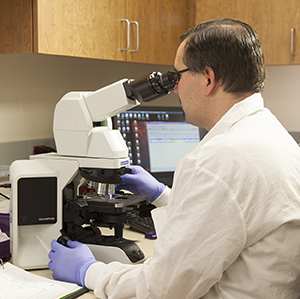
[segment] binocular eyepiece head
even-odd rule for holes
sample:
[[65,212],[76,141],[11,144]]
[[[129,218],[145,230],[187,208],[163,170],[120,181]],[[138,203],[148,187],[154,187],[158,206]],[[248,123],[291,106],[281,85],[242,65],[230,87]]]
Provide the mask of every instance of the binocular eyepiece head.
[[132,99],[136,99],[140,102],[147,102],[155,100],[161,97],[167,95],[171,91],[172,91],[180,78],[178,72],[167,72],[163,74],[159,72],[153,72],[141,78],[128,83],[128,87],[127,91],[130,90],[131,94],[128,94],[128,97]]

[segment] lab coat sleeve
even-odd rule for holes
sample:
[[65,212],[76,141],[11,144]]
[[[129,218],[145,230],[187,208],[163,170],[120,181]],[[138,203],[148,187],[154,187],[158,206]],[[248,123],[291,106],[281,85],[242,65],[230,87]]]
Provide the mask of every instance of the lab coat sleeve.
[[193,168],[189,170],[183,170],[180,176],[180,180],[172,190],[169,199],[167,210],[167,222],[159,234],[155,244],[153,257],[141,265],[124,265],[117,263],[113,263],[106,265],[100,263],[91,266],[86,277],[87,286],[95,290],[96,297],[117,299],[126,298],[166,298],[200,298],[209,292],[210,288],[219,281],[223,273],[238,257],[246,242],[246,231],[244,217],[236,198],[226,183],[216,175],[202,168]]
[[93,290],[95,294],[98,298],[105,299],[109,298],[113,299],[117,298],[122,299],[136,298],[136,293],[135,284],[137,280],[138,274],[143,266],[142,264],[136,265],[125,265],[118,262],[114,262],[107,264],[101,262],[91,264],[86,273],[85,282],[87,288]]
[[168,198],[170,194],[171,189],[167,186],[165,186],[165,188],[161,195],[154,201],[151,203],[153,204],[157,207],[159,207],[166,206],[168,201]]

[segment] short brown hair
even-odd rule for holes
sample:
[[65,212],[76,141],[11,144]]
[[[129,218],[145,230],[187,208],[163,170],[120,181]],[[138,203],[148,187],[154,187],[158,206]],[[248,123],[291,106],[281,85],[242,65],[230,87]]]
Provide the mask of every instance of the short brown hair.
[[221,81],[224,87],[224,91],[237,94],[260,92],[263,90],[266,76],[266,72],[264,64],[264,56],[260,44],[258,36],[254,29],[249,25],[240,21],[231,19],[219,19],[200,24],[190,29],[183,34],[180,39],[181,42],[188,39],[184,49],[183,61],[188,68],[193,72],[202,73],[207,66],[214,71],[217,81]]

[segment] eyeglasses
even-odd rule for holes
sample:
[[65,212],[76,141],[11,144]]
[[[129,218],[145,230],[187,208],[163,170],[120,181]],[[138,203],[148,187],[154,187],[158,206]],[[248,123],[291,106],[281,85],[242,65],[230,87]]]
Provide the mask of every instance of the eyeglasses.
[[169,78],[175,86],[176,85],[179,83],[179,82],[181,78],[182,74],[183,73],[190,70],[191,69],[188,68],[178,71],[173,72],[169,72]]

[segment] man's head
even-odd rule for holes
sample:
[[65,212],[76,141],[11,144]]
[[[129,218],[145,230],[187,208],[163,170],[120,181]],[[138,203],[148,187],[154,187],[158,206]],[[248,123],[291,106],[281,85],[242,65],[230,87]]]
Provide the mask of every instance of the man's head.
[[236,103],[244,99],[252,94],[263,90],[266,73],[264,63],[264,57],[257,34],[249,25],[235,20],[227,19],[220,19],[201,24],[188,30],[181,38],[181,43],[178,48],[174,63],[174,67],[176,71],[189,70],[181,73],[181,77],[174,89],[181,99],[182,107],[185,113],[186,121],[196,126],[203,127],[210,130],[231,107]]
[[190,29],[181,36],[181,41],[186,41],[183,57],[183,61],[190,70],[197,73],[202,73],[207,66],[214,71],[217,81],[221,82],[225,92],[235,93],[237,94],[261,92],[263,90],[266,74],[264,63],[264,57],[257,34],[249,25],[239,21],[230,19],[220,19],[200,24]]

